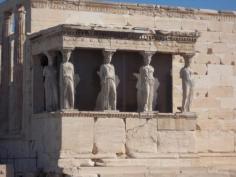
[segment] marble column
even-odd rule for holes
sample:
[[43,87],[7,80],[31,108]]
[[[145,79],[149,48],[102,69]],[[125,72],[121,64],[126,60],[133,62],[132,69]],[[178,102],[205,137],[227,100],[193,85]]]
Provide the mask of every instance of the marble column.
[[10,47],[11,47],[9,39],[10,27],[11,12],[5,12],[3,16],[2,35],[2,74],[1,93],[1,98],[0,111],[1,109],[0,116],[0,129],[4,131],[5,131],[9,128],[7,126],[8,122],[8,118],[9,98],[9,88],[11,67],[10,62]]
[[15,24],[14,45],[14,66],[13,70],[14,86],[14,93],[13,93],[15,98],[14,102],[11,104],[14,104],[14,112],[13,116],[9,125],[10,131],[12,131],[16,132],[20,131],[22,123],[22,119],[23,99],[23,71],[24,51],[24,46],[26,37],[25,28],[25,16],[26,12],[25,11],[24,6],[18,6],[15,11]]

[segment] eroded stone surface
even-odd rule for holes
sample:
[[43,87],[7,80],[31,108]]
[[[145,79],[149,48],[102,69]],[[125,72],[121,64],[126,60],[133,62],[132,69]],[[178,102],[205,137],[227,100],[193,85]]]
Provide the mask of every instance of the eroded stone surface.
[[126,119],[126,146],[128,153],[139,152],[157,152],[157,146],[159,142],[158,143],[157,134],[157,120],[153,119],[148,120],[144,119]]
[[195,137],[195,133],[191,131],[180,131],[182,132],[176,131],[161,131],[159,132],[158,133],[158,137],[159,145],[157,149],[158,152],[184,152],[188,153],[192,152],[196,152],[196,146]]
[[121,154],[125,153],[125,142],[126,138],[125,131],[125,124],[123,120],[122,119],[108,118],[100,118],[95,122],[94,139],[94,152],[97,153],[107,153],[111,152],[114,153]]
[[234,133],[230,131],[217,131],[213,130],[207,131],[202,130],[204,131],[198,132],[196,134],[196,141],[198,152],[234,152]]
[[[38,168],[53,169],[58,163],[59,152],[66,151],[72,156],[86,159],[121,158],[120,154],[125,152],[125,143],[129,152],[144,153],[140,157],[145,158],[148,152],[147,158],[157,158],[156,152],[163,153],[175,152],[177,159],[172,160],[165,157],[156,163],[164,167],[180,165],[193,166],[198,165],[198,158],[187,155],[197,152],[209,153],[207,157],[199,154],[200,166],[213,166],[228,168],[230,163],[235,170],[235,155],[230,154],[236,150],[235,141],[235,98],[236,94],[235,65],[236,48],[235,41],[236,37],[235,12],[220,12],[209,10],[194,10],[194,14],[185,8],[169,8],[165,7],[121,4],[111,5],[95,3],[72,3],[64,1],[58,2],[50,1],[32,1],[30,6],[25,0],[17,1],[12,0],[5,3],[1,8],[3,29],[2,52],[3,50],[2,66],[3,76],[9,76],[14,73],[13,82],[17,77],[17,65],[10,67],[10,54],[13,49],[8,43],[8,39],[12,40],[12,34],[9,38],[10,16],[15,15],[10,13],[2,14],[11,9],[16,9],[15,5],[19,5],[24,2],[26,6],[26,21],[21,23],[16,17],[16,24],[22,27],[26,26],[29,33],[36,32],[61,24],[82,24],[88,27],[103,26],[99,30],[105,29],[122,31],[123,27],[128,30],[141,27],[138,31],[147,27],[155,33],[155,29],[174,31],[200,31],[201,35],[195,46],[176,43],[177,38],[172,42],[136,41],[109,39],[64,37],[64,43],[60,46],[62,37],[55,35],[55,39],[49,38],[47,33],[42,33],[43,39],[40,43],[36,42],[35,46],[30,46],[27,38],[26,44],[14,45],[23,53],[17,53],[24,62],[23,95],[24,100],[19,102],[15,100],[14,94],[10,95],[10,101],[4,99],[13,91],[11,77],[2,77],[1,83],[7,83],[2,88],[7,90],[0,90],[3,100],[0,113],[7,112],[6,105],[11,104],[10,115],[16,112],[12,104],[17,102],[18,105],[23,103],[23,121],[16,116],[16,121],[10,117],[9,122],[6,116],[1,117],[1,133],[6,133],[10,123],[10,132],[14,134],[10,136],[3,136],[4,140],[1,140],[1,157],[34,157],[36,150],[39,155],[39,160]],[[193,67],[196,81],[196,92],[193,102],[193,111],[197,112],[201,120],[198,121],[197,131],[181,131],[193,129],[184,129],[182,120],[164,120],[158,123],[158,128],[162,126],[162,131],[157,130],[156,119],[150,120],[139,120],[137,112],[132,122],[125,124],[122,119],[115,120],[113,115],[109,116],[113,119],[98,120],[93,131],[93,120],[80,120],[77,115],[72,114],[68,120],[63,120],[59,117],[48,116],[41,122],[32,117],[32,71],[36,68],[32,67],[32,53],[58,49],[66,46],[71,48],[78,47],[95,47],[100,49],[108,47],[136,51],[155,49],[161,52],[174,53],[196,51]],[[183,64],[183,60],[173,57],[173,68],[172,72],[173,86],[173,110],[177,112],[177,107],[181,106],[181,81],[179,77],[179,71]],[[86,167],[91,176],[97,176],[102,172],[111,173],[116,172],[118,177],[121,171],[132,173],[136,176],[147,176],[151,175],[145,166],[130,169],[124,168],[103,168],[99,171],[97,167]],[[152,176],[182,176],[211,176],[217,176],[224,177],[228,175],[235,176],[235,173],[222,173],[216,170],[207,169],[206,173],[196,174],[190,169],[190,175],[184,173],[162,174],[159,169]],[[146,163],[150,165],[151,161],[136,161],[121,159],[128,165],[142,165]],[[17,171],[24,171],[30,160],[22,160],[17,167]],[[187,153],[184,159],[178,159],[180,152]],[[18,35],[15,30],[14,39],[27,37]],[[15,130],[19,128],[23,127],[21,134],[17,135]],[[110,165],[123,165],[114,160]],[[13,56],[12,61],[17,61],[17,57]],[[44,107],[38,104],[34,107]],[[97,118],[93,112],[93,119]],[[32,160],[33,167],[36,161]],[[127,114],[119,117],[125,118]],[[97,154],[91,156],[92,152]],[[191,122],[189,126],[194,126]]]

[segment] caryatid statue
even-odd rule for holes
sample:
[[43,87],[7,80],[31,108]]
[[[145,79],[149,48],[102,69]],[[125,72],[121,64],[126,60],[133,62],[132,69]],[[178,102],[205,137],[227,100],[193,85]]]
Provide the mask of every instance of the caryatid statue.
[[111,63],[112,57],[114,53],[114,51],[105,51],[103,52],[104,56],[104,64],[101,65],[100,69],[99,74],[101,81],[101,110],[116,110],[117,97],[116,86],[116,78],[114,66]]
[[44,67],[43,71],[44,81],[45,97],[46,111],[48,111],[49,112],[58,110],[59,105],[58,96],[58,86],[57,71],[53,64],[54,64],[53,57],[52,53],[47,52],[45,53],[48,59],[48,65]]
[[154,68],[150,65],[154,52],[145,52],[143,53],[142,53],[144,61],[144,65],[140,68],[139,72],[140,78],[140,88],[138,89],[140,93],[139,95],[140,95],[138,99],[139,111],[144,112],[149,111],[153,111],[154,89],[156,91],[154,88],[155,81],[154,74]]
[[73,65],[69,60],[71,56],[71,50],[64,49],[62,52],[63,56],[63,62],[61,63],[60,70],[60,106],[62,110],[65,109],[74,109],[74,96],[75,92],[74,83],[74,67]]
[[185,63],[184,67],[181,69],[180,73],[180,77],[182,80],[182,92],[183,90],[182,106],[181,111],[184,112],[190,112],[190,108],[192,103],[193,97],[194,86],[194,82],[193,77],[192,78],[193,73],[191,69],[192,57],[193,59],[194,54],[185,54],[181,55],[183,56]]

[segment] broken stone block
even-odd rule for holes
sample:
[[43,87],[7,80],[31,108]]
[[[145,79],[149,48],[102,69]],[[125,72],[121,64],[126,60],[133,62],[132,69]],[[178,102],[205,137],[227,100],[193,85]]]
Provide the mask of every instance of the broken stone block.
[[157,152],[157,148],[156,148],[158,143],[157,136],[157,120],[155,119],[128,119],[130,118],[126,119],[126,133],[127,135],[126,146],[128,153],[139,152],[145,152],[149,153],[153,152]]

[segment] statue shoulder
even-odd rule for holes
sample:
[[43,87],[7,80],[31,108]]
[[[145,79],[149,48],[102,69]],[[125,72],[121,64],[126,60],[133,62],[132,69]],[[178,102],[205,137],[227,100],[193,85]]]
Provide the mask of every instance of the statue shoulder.
[[100,66],[100,70],[102,70],[106,67],[105,64],[103,64]]
[[180,77],[182,78],[186,73],[186,68],[184,66],[180,71]]
[[46,65],[43,69],[43,76],[45,76],[47,71],[47,67]]
[[150,66],[151,71],[155,72],[154,71],[154,67],[150,65],[149,68]]
[[74,68],[74,65],[70,62],[67,63],[68,65],[69,66],[72,68]]

